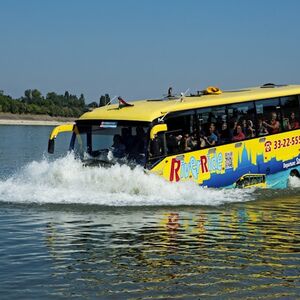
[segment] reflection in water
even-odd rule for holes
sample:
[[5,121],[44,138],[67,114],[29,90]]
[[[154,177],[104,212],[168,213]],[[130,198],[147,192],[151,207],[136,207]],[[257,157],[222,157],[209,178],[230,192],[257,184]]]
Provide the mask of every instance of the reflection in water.
[[1,126],[0,185],[0,299],[127,299],[203,299],[207,298],[222,299],[300,299],[300,259],[299,246],[300,228],[299,224],[300,212],[299,181],[289,181],[290,188],[285,190],[223,190],[201,189],[197,186],[183,183],[178,185],[168,184],[159,177],[146,174],[141,170],[117,166],[111,169],[84,167],[70,155],[61,158],[70,137],[57,139],[57,159],[50,160],[43,157],[51,127],[25,126]]
[[105,297],[134,298],[187,298],[212,296],[219,297],[251,297],[255,295],[272,295],[272,299],[277,298],[295,298],[299,293],[300,259],[299,238],[300,234],[299,223],[300,219],[299,198],[270,201],[260,201],[215,208],[205,208],[193,207],[181,209],[151,209],[143,210],[130,209],[102,210],[96,207],[94,211],[80,212],[76,209],[72,212],[57,212],[56,209],[42,213],[40,217],[46,221],[43,231],[43,239],[51,260],[50,281],[43,283],[48,294],[65,296],[78,295]]

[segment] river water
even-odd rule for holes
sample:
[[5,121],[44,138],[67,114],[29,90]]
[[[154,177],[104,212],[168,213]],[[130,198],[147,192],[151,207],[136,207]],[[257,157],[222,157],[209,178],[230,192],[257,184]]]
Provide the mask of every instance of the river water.
[[69,135],[59,136],[57,143],[57,154],[53,157],[46,154],[47,140],[52,127],[40,126],[0,126],[0,299],[226,299],[300,299],[300,190],[298,182],[291,182],[293,188],[277,190],[242,190],[202,189],[191,183],[171,184],[156,176],[147,174],[141,169],[131,170],[124,166],[116,166],[110,169],[84,167],[67,152]]

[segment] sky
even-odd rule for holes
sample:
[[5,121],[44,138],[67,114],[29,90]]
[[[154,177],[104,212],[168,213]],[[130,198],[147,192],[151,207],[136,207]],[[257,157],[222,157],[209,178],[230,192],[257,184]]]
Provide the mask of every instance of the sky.
[[159,97],[167,93],[168,86],[172,86],[174,92],[195,91],[213,85],[225,90],[260,85],[268,82],[281,83],[300,83],[300,1],[294,0],[127,0],[0,0],[0,90],[14,97],[21,97],[26,89],[39,89],[45,96],[47,92],[63,93],[67,90],[72,94],[84,94],[87,103],[99,100],[100,95],[109,93],[111,97],[119,95],[128,100]]

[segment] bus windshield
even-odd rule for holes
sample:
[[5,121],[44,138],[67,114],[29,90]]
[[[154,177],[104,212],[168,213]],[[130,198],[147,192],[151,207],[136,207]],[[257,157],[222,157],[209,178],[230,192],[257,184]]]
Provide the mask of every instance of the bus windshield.
[[74,150],[75,155],[80,157],[83,161],[94,164],[95,163],[99,163],[105,165],[115,164],[116,163],[134,165],[145,165],[146,161],[149,131],[149,125],[144,122],[101,121],[96,123],[86,122],[78,122],[74,131],[71,143],[71,149]]

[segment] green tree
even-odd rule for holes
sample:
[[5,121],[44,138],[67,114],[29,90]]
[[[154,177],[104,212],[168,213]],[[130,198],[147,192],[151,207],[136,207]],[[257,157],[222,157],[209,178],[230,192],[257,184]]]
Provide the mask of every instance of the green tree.
[[101,96],[99,100],[99,107],[101,107],[106,105],[106,101],[105,96],[101,95]]
[[38,100],[42,98],[42,95],[40,91],[36,89],[34,89],[33,91],[32,89],[31,96],[32,94],[32,99],[37,101]]
[[51,116],[79,117],[83,113],[87,111],[83,94],[81,94],[79,99],[76,95],[72,95],[66,91],[64,95],[60,95],[54,92],[47,93],[45,99],[39,90],[35,89],[28,89],[24,91],[24,96],[19,99],[13,99],[8,95],[4,95],[4,93],[0,91],[0,112],[7,112],[23,114],[25,113],[38,114],[47,114]]
[[69,100],[70,96],[69,92],[67,91],[65,91],[64,98],[68,100]]
[[97,102],[92,102],[87,105],[89,108],[97,108],[98,106]]
[[85,105],[85,98],[83,94],[81,94],[79,99],[79,103],[81,107],[84,107]]
[[111,100],[109,94],[105,94],[104,97],[102,94],[99,100],[99,107],[104,106],[110,103]]
[[25,90],[24,94],[27,101],[28,99],[28,102],[30,102],[32,98],[32,93],[31,89],[26,89],[28,90]]
[[110,98],[109,94],[105,94],[105,100],[106,106],[109,102],[110,104]]

